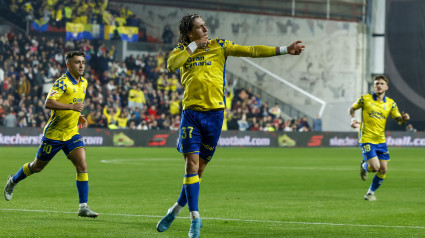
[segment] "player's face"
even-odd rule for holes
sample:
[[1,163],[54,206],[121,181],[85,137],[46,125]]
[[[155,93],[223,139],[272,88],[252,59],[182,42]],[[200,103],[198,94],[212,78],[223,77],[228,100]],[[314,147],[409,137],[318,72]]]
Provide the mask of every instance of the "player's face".
[[201,17],[198,17],[193,20],[193,26],[192,30],[188,33],[189,38],[191,42],[202,38],[208,38],[208,30],[204,21]]
[[82,76],[84,73],[86,60],[85,59],[83,56],[75,56],[69,60],[67,64],[68,68],[68,69],[73,76],[78,77]]
[[386,82],[382,79],[379,79],[374,81],[374,90],[375,94],[379,95],[384,93],[388,90],[388,86]]

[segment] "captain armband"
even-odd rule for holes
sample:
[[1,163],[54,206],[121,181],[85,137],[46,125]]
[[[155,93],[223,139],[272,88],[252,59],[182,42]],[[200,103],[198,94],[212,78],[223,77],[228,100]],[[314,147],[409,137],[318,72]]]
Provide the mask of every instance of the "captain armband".
[[280,48],[279,46],[280,55],[283,55],[288,53],[287,46],[281,46]]
[[186,47],[190,49],[192,53],[194,53],[198,47],[195,41],[192,42]]

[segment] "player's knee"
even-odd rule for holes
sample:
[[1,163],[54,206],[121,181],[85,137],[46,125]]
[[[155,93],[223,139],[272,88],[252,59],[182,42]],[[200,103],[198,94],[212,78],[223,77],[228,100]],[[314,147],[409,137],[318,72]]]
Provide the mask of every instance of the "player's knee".
[[41,172],[44,168],[44,166],[32,166],[30,165],[29,167],[31,174],[37,173]]
[[198,175],[201,177],[203,174],[204,168],[199,168],[198,171]]
[[189,163],[187,163],[186,166],[185,170],[186,174],[194,174],[198,173],[199,169],[197,164]]
[[380,166],[372,166],[371,164],[370,168],[372,172],[378,172],[380,170]]
[[84,164],[81,164],[75,165],[77,172],[87,172],[87,166],[84,162]]

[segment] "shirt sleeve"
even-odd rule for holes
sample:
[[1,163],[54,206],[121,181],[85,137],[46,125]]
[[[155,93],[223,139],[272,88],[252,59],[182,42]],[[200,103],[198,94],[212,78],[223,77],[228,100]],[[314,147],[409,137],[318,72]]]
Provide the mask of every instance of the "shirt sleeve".
[[182,66],[187,60],[190,56],[189,52],[187,52],[186,47],[180,44],[179,46],[172,51],[167,61],[167,68],[171,73],[173,72]]
[[275,56],[276,54],[276,47],[266,46],[262,45],[248,46],[243,46],[233,43],[232,41],[224,40],[219,39],[218,41],[220,45],[224,48],[226,57],[228,56],[245,57],[259,58],[260,57],[268,57]]
[[48,99],[56,100],[56,101],[66,92],[67,86],[63,79],[57,79],[54,84],[50,90],[48,95],[47,98]]
[[363,108],[364,102],[363,96],[361,97],[357,100],[357,101],[353,103],[352,107],[357,110],[358,109]]
[[401,117],[401,113],[400,113],[397,105],[394,101],[392,104],[391,113],[391,117],[395,119],[396,118]]

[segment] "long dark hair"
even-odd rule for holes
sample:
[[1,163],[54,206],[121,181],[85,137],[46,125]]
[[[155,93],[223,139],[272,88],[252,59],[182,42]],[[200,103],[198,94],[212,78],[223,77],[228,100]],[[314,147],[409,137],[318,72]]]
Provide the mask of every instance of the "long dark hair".
[[179,42],[184,45],[186,45],[190,43],[190,40],[188,34],[192,29],[194,24],[193,23],[196,18],[200,17],[199,14],[195,13],[187,13],[181,20],[179,26]]

